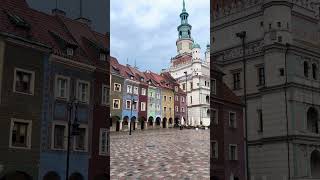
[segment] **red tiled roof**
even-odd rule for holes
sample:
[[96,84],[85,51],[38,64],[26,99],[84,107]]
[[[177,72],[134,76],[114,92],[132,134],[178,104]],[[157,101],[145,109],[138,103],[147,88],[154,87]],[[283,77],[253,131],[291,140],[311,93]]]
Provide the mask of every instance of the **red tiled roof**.
[[237,104],[242,104],[242,102],[240,98],[234,94],[232,90],[224,83],[220,83],[222,84],[221,90],[222,88],[222,94],[221,92],[223,100],[227,101],[228,102],[236,103]]

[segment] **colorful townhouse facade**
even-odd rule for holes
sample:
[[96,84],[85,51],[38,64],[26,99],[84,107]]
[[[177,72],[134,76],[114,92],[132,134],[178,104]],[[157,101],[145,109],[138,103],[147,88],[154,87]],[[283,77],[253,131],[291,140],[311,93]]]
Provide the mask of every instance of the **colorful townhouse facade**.
[[210,158],[210,165],[211,179],[217,180],[228,179],[245,179],[245,141],[244,134],[243,105],[239,97],[232,92],[223,81],[223,72],[213,64],[211,66],[211,101],[211,119],[210,126],[211,130],[210,137],[210,146],[211,151]]
[[[112,58],[110,68],[111,76],[111,93],[110,104],[111,102],[110,121],[112,121],[111,131],[126,131],[130,130],[130,123],[132,126],[132,130],[140,130],[158,128],[165,128],[177,126],[182,122],[180,119],[186,119],[186,94],[180,89],[179,85],[169,73],[157,74],[150,71],[141,72],[138,68],[127,65],[122,65],[114,58]],[[119,100],[122,93],[122,100]],[[178,109],[177,113],[174,109]],[[134,101],[134,106],[132,103]]]
[[124,82],[123,101],[122,109],[122,114],[121,129],[119,130],[128,131],[129,131],[131,125],[132,130],[135,130],[137,126],[138,115],[139,95],[139,82],[135,79],[135,75],[131,72],[129,68],[126,66],[120,65],[122,73],[125,78]]
[[115,58],[111,57],[110,64],[111,79],[110,88],[110,101],[111,105],[110,110],[111,108],[110,115],[110,131],[120,131],[121,128],[120,128],[122,116],[123,103],[123,99],[124,83],[124,77],[122,76],[118,61]]
[[[1,123],[1,132],[5,132],[2,137],[7,139],[0,144],[2,152],[0,166],[1,166],[0,179],[58,179],[64,179],[65,177],[97,180],[108,179],[107,162],[109,157],[107,121],[105,119],[109,113],[108,87],[109,83],[108,78],[109,71],[107,58],[108,52],[108,36],[94,32],[87,24],[66,18],[63,14],[50,15],[30,9],[27,3],[23,0],[15,0],[11,1],[2,1],[1,16],[0,38],[1,81]],[[66,176],[66,151],[68,143],[67,138],[70,131],[77,132],[70,139],[70,155],[69,174]],[[71,118],[74,129],[67,123]]]

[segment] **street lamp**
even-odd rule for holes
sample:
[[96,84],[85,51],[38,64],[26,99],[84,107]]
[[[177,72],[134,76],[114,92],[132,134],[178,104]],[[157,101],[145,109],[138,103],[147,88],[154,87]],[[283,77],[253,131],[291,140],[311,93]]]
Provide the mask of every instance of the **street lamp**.
[[186,95],[186,126],[188,123],[187,124],[188,121],[188,105],[187,101],[188,97],[187,92],[187,71],[184,72],[185,76],[185,80],[186,84],[185,83]]
[[236,33],[236,37],[240,38],[242,41],[242,51],[243,72],[244,91],[243,96],[244,97],[245,111],[245,131],[246,153],[246,163],[247,175],[247,179],[250,179],[250,175],[248,159],[248,132],[247,127],[248,129],[247,120],[247,100],[246,83],[246,67],[245,50],[245,45],[246,31],[242,31],[238,33]]
[[[68,126],[67,143],[67,152],[66,169],[66,180],[68,180],[69,172],[69,168],[70,150],[70,139],[72,136],[76,136],[80,134],[79,129],[79,125],[77,116],[78,104],[79,104],[77,100],[74,98],[67,104],[69,115],[68,122]],[[71,123],[72,111],[75,106],[74,117],[74,121],[72,122]],[[71,127],[72,125],[72,129],[71,131]]]
[[136,103],[136,101],[132,98],[131,110],[131,114],[130,125],[129,135],[133,134],[132,133],[132,117],[133,105],[137,104]]

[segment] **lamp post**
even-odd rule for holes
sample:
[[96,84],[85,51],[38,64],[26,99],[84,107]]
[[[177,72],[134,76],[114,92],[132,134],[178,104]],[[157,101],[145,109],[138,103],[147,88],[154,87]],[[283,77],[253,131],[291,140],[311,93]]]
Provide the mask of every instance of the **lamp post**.
[[247,127],[248,129],[247,120],[247,100],[246,83],[246,67],[245,50],[245,45],[246,31],[242,31],[238,33],[236,33],[236,37],[240,38],[242,42],[242,49],[243,53],[242,54],[243,70],[244,74],[243,72],[244,91],[243,98],[244,96],[245,112],[245,130],[246,154],[246,163],[247,175],[247,179],[250,180],[249,162],[248,161],[248,132]]
[[188,105],[187,101],[188,97],[187,92],[187,71],[184,72],[185,76],[185,80],[186,84],[185,83],[186,93],[186,125],[190,123],[187,123],[188,121]]
[[[73,136],[79,135],[79,127],[78,120],[77,116],[78,102],[75,98],[68,103],[69,118],[68,119],[68,126],[67,143],[67,152],[66,169],[66,180],[68,180],[69,172],[69,167],[70,149],[70,138]],[[71,120],[72,114],[72,111],[74,107],[75,106],[74,116],[74,120],[72,124]],[[71,130],[71,125],[72,127],[72,133]]]
[[132,133],[132,117],[133,105],[136,104],[135,100],[133,98],[132,96],[131,112],[130,126],[129,135],[133,134]]

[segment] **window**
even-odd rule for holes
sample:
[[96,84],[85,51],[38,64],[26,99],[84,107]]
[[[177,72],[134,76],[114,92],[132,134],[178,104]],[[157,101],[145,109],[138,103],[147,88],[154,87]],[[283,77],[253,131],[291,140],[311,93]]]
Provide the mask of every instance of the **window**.
[[179,101],[179,96],[175,96],[175,101]]
[[175,92],[178,92],[178,88],[179,87],[175,86]]
[[160,105],[158,104],[157,106],[157,110],[160,111]]
[[114,91],[119,92],[121,92],[121,84],[117,83],[114,83]]
[[184,107],[181,107],[181,112],[185,112]]
[[164,96],[164,101],[167,101],[167,96]]
[[113,109],[120,109],[120,100],[118,99],[113,99]]
[[103,105],[107,105],[109,102],[109,89],[106,85],[102,85],[102,103]]
[[278,29],[279,28],[281,28],[281,22],[277,22]]
[[67,143],[67,139],[64,137],[67,137],[68,130],[67,128],[67,124],[65,123],[61,123],[53,122],[52,137],[52,149],[57,149],[61,150],[66,149]]
[[178,111],[179,113],[179,107],[177,106],[175,108],[177,113]]
[[107,156],[109,151],[109,134],[107,129],[105,128],[100,128],[99,144],[99,155],[102,156]]
[[146,103],[145,102],[141,102],[141,111],[145,111],[146,109]]
[[158,93],[156,95],[158,100],[159,98],[160,100],[160,94]]
[[317,65],[316,64],[312,64],[312,71],[313,79],[316,80],[317,78]]
[[233,76],[233,86],[234,90],[236,90],[240,89],[240,72],[236,72],[238,73],[234,73]]
[[87,151],[88,144],[87,127],[86,125],[80,125],[78,131],[79,129],[79,135],[75,136],[74,137],[74,150],[79,151]]
[[102,61],[106,61],[106,54],[104,53],[100,53],[100,60]]
[[192,96],[190,96],[190,104],[192,104]]
[[172,100],[172,97],[170,95],[169,97],[169,102],[173,101]]
[[218,120],[218,113],[216,109],[213,109],[212,112],[212,120],[213,124],[217,125],[219,121]]
[[166,114],[167,108],[167,107],[163,107],[163,110]]
[[134,87],[134,94],[138,95],[139,94],[138,91],[139,88],[138,87]]
[[209,104],[210,103],[210,99],[208,94],[206,97],[206,103]]
[[131,100],[126,100],[126,109],[131,109]]
[[190,90],[194,89],[193,88],[193,82],[190,82]]
[[279,70],[280,76],[284,76],[284,68],[280,68]]
[[278,36],[278,42],[281,43],[282,41],[282,36]]
[[259,127],[258,132],[263,132],[263,118],[262,109],[258,109],[257,111],[258,115],[258,123]]
[[265,83],[265,74],[264,67],[259,67],[258,70],[258,82],[259,80],[258,85],[264,85]]
[[154,97],[154,96],[153,92],[150,92],[150,97]]
[[146,95],[146,90],[147,89],[143,88],[141,90],[141,95]]
[[308,77],[309,73],[309,66],[308,62],[305,61],[304,64],[304,76],[307,77]]
[[237,153],[237,145],[231,145],[230,143],[229,148],[229,160],[238,160]]
[[56,88],[56,97],[58,98],[69,99],[69,85],[70,87],[69,83],[70,78],[65,77],[57,75],[56,78],[55,86]]
[[216,94],[216,81],[217,80],[213,79],[211,81],[211,92],[214,94]]
[[182,85],[182,89],[185,90],[186,90],[186,84],[184,82]]
[[307,114],[307,128],[309,132],[314,133],[319,133],[318,118],[319,120],[318,115],[318,113],[316,109],[312,107],[308,109]]
[[78,80],[77,87],[78,87],[77,90],[77,95],[78,95],[77,97],[80,102],[85,103],[89,103],[89,96],[90,92],[89,88],[90,86],[89,82]]
[[212,141],[211,143],[212,157],[216,159],[218,158],[218,145],[217,141]]
[[31,137],[32,125],[32,121],[26,120],[15,119],[11,119],[10,134],[9,147],[12,148],[25,148],[30,149],[31,147]]
[[131,85],[127,85],[127,93],[132,93],[132,86]]
[[171,114],[172,109],[173,108],[169,107],[169,111]]
[[34,93],[34,80],[35,76],[33,71],[23,70],[24,69],[15,68],[14,77],[14,82],[13,91],[15,92],[27,94],[33,95]]
[[236,128],[236,114],[233,112],[229,112],[229,126],[233,128]]
[[137,103],[139,102],[133,101],[132,106],[133,111],[134,110],[138,110],[137,107]]
[[140,81],[144,82],[144,78],[142,77],[141,76]]
[[74,52],[75,51],[71,48],[67,48],[67,55],[69,56],[73,56]]
[[185,98],[183,97],[181,97],[181,101],[184,102],[185,102]]

